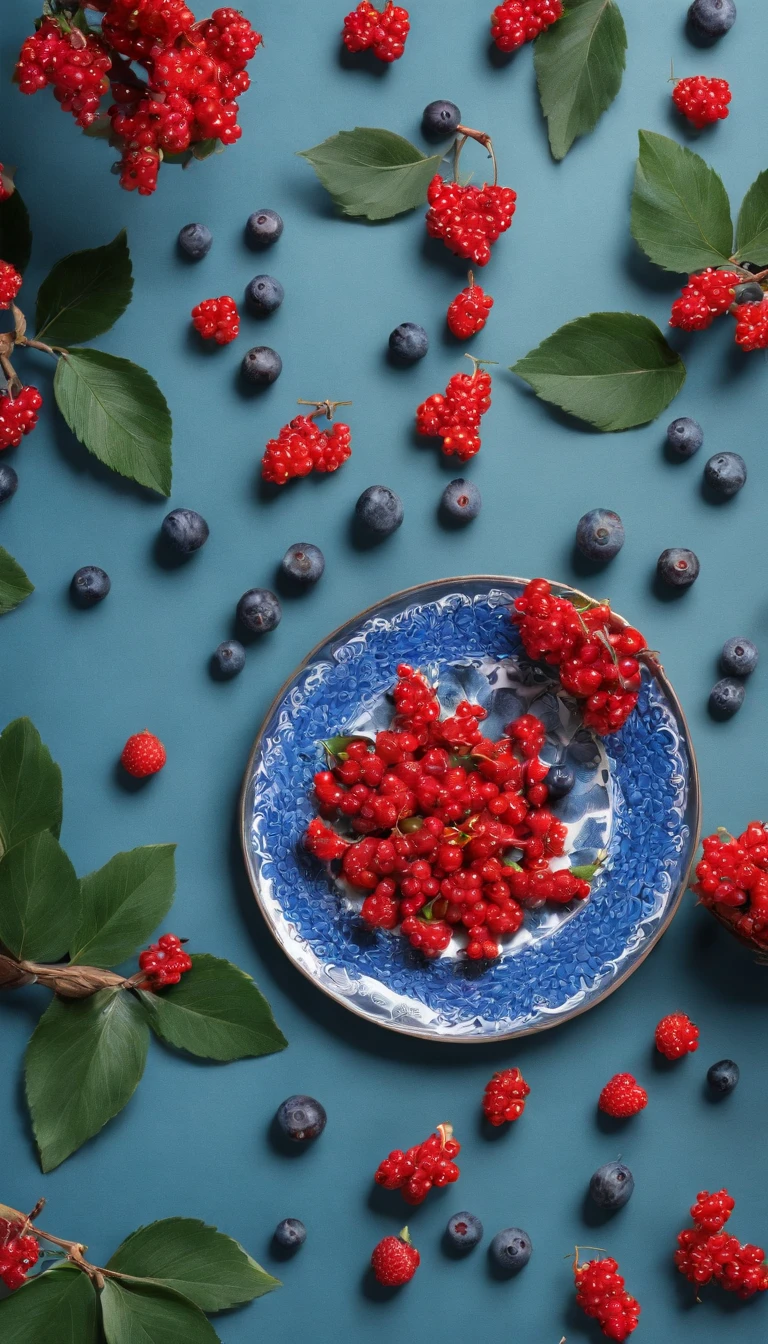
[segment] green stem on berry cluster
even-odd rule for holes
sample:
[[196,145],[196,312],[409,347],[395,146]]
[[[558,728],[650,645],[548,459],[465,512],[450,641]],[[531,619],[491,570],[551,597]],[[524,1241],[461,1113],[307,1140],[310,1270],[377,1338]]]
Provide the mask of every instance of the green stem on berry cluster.
[[458,172],[460,155],[468,139],[472,139],[483,145],[487,149],[493,164],[493,186],[497,186],[498,178],[498,168],[493,144],[489,134],[460,124],[457,128],[457,138],[454,144],[454,181],[459,182]]
[[316,409],[307,418],[309,419],[324,416],[330,421],[333,417],[336,408],[340,406],[351,406],[353,401],[332,401],[328,399],[321,401],[313,401],[301,399],[297,399],[297,404],[314,406]]

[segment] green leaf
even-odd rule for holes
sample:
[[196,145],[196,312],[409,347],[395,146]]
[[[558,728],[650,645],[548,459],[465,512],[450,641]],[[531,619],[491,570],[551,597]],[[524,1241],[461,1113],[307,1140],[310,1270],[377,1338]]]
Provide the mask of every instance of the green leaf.
[[638,244],[653,263],[669,271],[690,274],[710,266],[717,267],[727,261],[731,253],[733,233],[728,196],[720,177],[699,155],[666,136],[641,130],[639,134],[640,147],[631,208],[631,232]]
[[64,346],[89,341],[109,330],[126,309],[131,300],[133,285],[131,262],[124,228],[112,242],[104,246],[72,253],[56,263],[38,291],[36,315],[37,339],[44,339],[49,344]]
[[204,953],[192,957],[193,969],[184,975],[179,983],[158,993],[140,992],[150,1024],[158,1036],[169,1044],[201,1057],[225,1061],[274,1053],[286,1048],[287,1042],[274,1021],[270,1007],[251,978],[230,962]]
[[560,160],[565,156],[576,138],[592,130],[602,114],[614,100],[621,86],[625,62],[627,39],[622,15],[614,0],[569,0],[565,15],[541,35],[534,45],[534,60],[542,109],[547,120],[550,145],[554,158]]
[[31,255],[32,235],[28,211],[19,191],[16,187],[12,194],[0,204],[0,258],[12,264],[21,274],[25,271]]
[[171,455],[172,421],[166,401],[155,381],[147,371],[127,360],[94,349],[76,349],[58,361],[54,383],[56,402],[70,429],[91,453],[113,470],[167,497],[171,488]]
[[98,1299],[91,1281],[86,1274],[72,1265],[59,1265],[31,1279],[26,1284],[0,1303],[0,1338],[4,1344],[98,1344]]
[[314,148],[299,152],[301,156],[309,160],[323,185],[344,215],[375,220],[387,219],[425,204],[429,182],[439,170],[443,158],[439,155],[426,157],[406,139],[385,129],[358,127],[351,131],[341,131]]
[[20,718],[8,724],[0,737],[0,855],[30,836],[48,828],[58,838],[62,817],[62,774],[29,718]]
[[742,203],[737,222],[736,236],[737,250],[735,254],[739,259],[751,262],[762,267],[768,266],[768,170],[764,170],[758,177],[749,189]]
[[108,1262],[107,1268],[129,1276],[148,1279],[183,1295],[204,1312],[218,1312],[252,1300],[280,1286],[280,1282],[261,1268],[235,1240],[199,1220],[171,1217],[140,1228],[125,1240]]
[[26,1053],[26,1092],[44,1172],[55,1168],[97,1132],[126,1105],[143,1075],[150,1033],[138,998],[122,989],[104,989],[87,999],[68,1002],[55,998],[35,1029]]
[[570,869],[571,875],[580,880],[591,882],[602,866],[601,862],[596,864],[574,866]]
[[51,831],[44,830],[23,840],[8,851],[0,863],[0,939],[14,956],[21,960],[56,962],[65,956],[79,918],[79,884],[73,866]]
[[103,867],[81,879],[81,921],[74,937],[70,959],[75,964],[103,967],[112,967],[131,957],[163,920],[171,908],[175,886],[174,845],[152,845],[117,854]]
[[653,420],[678,393],[685,379],[685,367],[678,353],[671,348],[658,328],[646,317],[629,313],[605,312],[579,318],[559,328],[511,369],[532,387],[538,396],[604,431],[624,429]]
[[34,586],[20,565],[4,548],[0,545],[0,615],[6,614],[22,603],[34,590]]
[[149,1283],[124,1283],[107,1279],[101,1297],[103,1326],[107,1344],[217,1344],[218,1336],[202,1312],[191,1302],[179,1295]]

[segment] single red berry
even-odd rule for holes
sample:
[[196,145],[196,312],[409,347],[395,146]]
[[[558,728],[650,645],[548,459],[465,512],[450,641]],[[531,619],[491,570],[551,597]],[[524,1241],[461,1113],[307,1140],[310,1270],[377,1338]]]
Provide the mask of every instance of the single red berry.
[[725,119],[729,114],[728,108],[732,95],[727,81],[716,78],[709,78],[701,75],[677,80],[672,95],[673,101],[676,107],[696,128],[700,129],[719,120]]
[[601,1091],[598,1103],[599,1109],[605,1113],[616,1118],[627,1118],[635,1115],[646,1107],[648,1100],[647,1092],[639,1085],[630,1073],[615,1074]]
[[217,299],[204,300],[192,310],[192,319],[195,328],[205,340],[213,339],[220,345],[228,344],[236,338],[239,332],[239,314],[234,300],[228,296],[223,296]]
[[182,940],[173,934],[163,934],[158,941],[139,955],[139,968],[146,973],[152,988],[156,989],[179,983],[182,975],[192,969],[192,959],[183,949]]
[[483,1111],[487,1120],[496,1127],[515,1120],[521,1116],[525,1107],[525,1100],[531,1091],[518,1068],[511,1068],[495,1073],[485,1087],[483,1099]]
[[493,10],[491,17],[491,35],[496,46],[503,52],[513,52],[526,43],[534,40],[553,23],[562,17],[564,11],[562,0],[505,0]]
[[681,294],[672,305],[670,325],[685,330],[703,330],[709,327],[717,317],[723,315],[733,304],[735,287],[743,278],[734,272],[716,270],[709,268],[704,272],[691,275]]
[[737,305],[734,311],[736,322],[735,341],[746,352],[768,348],[768,296],[761,303]]
[[412,1279],[420,1262],[419,1252],[411,1243],[407,1226],[396,1236],[387,1236],[378,1243],[371,1256],[371,1264],[375,1277],[380,1284],[389,1287],[401,1286]]
[[689,1053],[695,1052],[698,1048],[699,1030],[684,1013],[674,1013],[664,1017],[658,1024],[655,1031],[656,1048],[669,1060],[677,1060]]
[[131,775],[137,778],[143,778],[154,774],[161,770],[166,762],[166,751],[160,740],[146,729],[141,732],[133,735],[127,741],[120,758],[123,768]]
[[447,324],[452,334],[459,339],[467,339],[482,330],[494,301],[479,285],[475,285],[471,271],[469,277],[469,284],[450,304],[447,314]]
[[18,447],[23,437],[28,434],[35,428],[38,418],[37,413],[43,403],[42,398],[37,388],[30,386],[24,386],[13,396],[7,391],[0,392],[0,451],[13,447]]
[[9,263],[0,259],[0,309],[7,310],[15,299],[22,284],[22,275]]

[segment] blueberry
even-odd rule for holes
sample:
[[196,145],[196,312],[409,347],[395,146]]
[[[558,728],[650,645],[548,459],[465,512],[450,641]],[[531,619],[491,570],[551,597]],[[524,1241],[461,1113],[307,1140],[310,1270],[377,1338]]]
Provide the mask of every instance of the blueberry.
[[325,568],[325,559],[320,548],[310,543],[297,543],[289,547],[281,562],[280,569],[282,575],[302,584],[308,585],[316,583],[322,576]]
[[761,303],[765,296],[762,286],[758,283],[753,281],[749,281],[735,287],[735,302],[738,304],[748,304]]
[[441,496],[441,505],[444,511],[452,518],[463,522],[474,519],[479,513],[482,506],[482,498],[479,488],[474,483],[463,478],[456,478],[447,484]]
[[704,468],[704,478],[708,486],[717,493],[725,498],[731,498],[741,490],[747,480],[747,469],[744,460],[739,454],[732,452],[724,452],[715,455],[709,459]]
[[383,537],[391,534],[401,525],[404,515],[403,504],[399,497],[386,486],[376,485],[365,490],[358,499],[355,508],[356,516],[364,526],[374,533]]
[[180,508],[172,511],[164,518],[161,527],[161,534],[173,549],[182,554],[190,554],[203,546],[209,537],[208,525],[202,516],[194,510]]
[[246,226],[246,237],[251,244],[262,247],[270,245],[277,241],[283,232],[284,224],[282,218],[276,211],[269,209],[260,209],[249,216]]
[[739,1066],[733,1061],[729,1059],[724,1059],[712,1065],[707,1072],[707,1081],[711,1090],[718,1095],[725,1095],[729,1093],[737,1086],[740,1076]]
[[95,605],[105,599],[110,592],[111,584],[110,578],[104,570],[96,566],[85,566],[78,570],[74,575],[71,581],[70,590],[72,597],[78,606],[88,608]]
[[304,1244],[307,1234],[305,1225],[297,1218],[286,1218],[279,1223],[275,1229],[273,1236],[274,1243],[282,1250],[296,1250]]
[[584,556],[594,561],[608,561],[616,556],[624,544],[625,532],[621,518],[614,511],[603,509],[593,509],[581,517],[577,525],[576,534],[576,545]]
[[497,1233],[490,1245],[489,1250],[490,1259],[495,1268],[507,1274],[515,1274],[525,1267],[531,1258],[532,1250],[532,1244],[530,1238],[521,1228],[508,1228]]
[[246,652],[242,644],[234,639],[220,643],[213,655],[213,664],[215,669],[221,676],[229,678],[235,676],[243,669],[246,659]]
[[725,677],[718,681],[713,687],[710,693],[709,702],[710,710],[715,717],[722,719],[730,718],[738,712],[742,706],[745,696],[745,688],[742,682],[730,677]]
[[415,362],[426,355],[429,347],[429,340],[426,330],[419,325],[411,322],[404,322],[394,329],[389,336],[389,351],[399,360],[409,363]]
[[601,1208],[608,1210],[618,1210],[628,1202],[634,1190],[634,1180],[629,1168],[617,1161],[612,1161],[598,1168],[590,1179],[589,1192],[591,1199]]
[[737,15],[734,0],[694,0],[689,9],[688,16],[694,28],[704,36],[715,37],[721,36],[728,32],[735,22]]
[[432,102],[424,109],[422,123],[423,134],[429,138],[437,138],[446,137],[455,133],[461,121],[461,113],[459,108],[452,102],[445,100],[437,100]]
[[179,233],[178,238],[179,247],[190,259],[197,260],[201,259],[209,253],[213,240],[212,232],[204,225],[199,223],[190,223],[183,227]]
[[720,661],[723,672],[731,676],[739,676],[744,677],[750,675],[756,668],[759,656],[757,648],[753,642],[747,639],[739,638],[732,638],[725,643],[722,650]]
[[446,1239],[449,1245],[456,1250],[467,1251],[479,1244],[483,1236],[483,1224],[477,1216],[467,1211],[462,1211],[455,1214],[450,1218],[446,1227]]
[[575,773],[569,766],[562,764],[554,764],[549,769],[543,781],[548,790],[550,801],[555,801],[564,797],[573,789],[575,782]]
[[269,275],[262,274],[254,277],[246,288],[246,299],[251,311],[260,316],[266,316],[277,310],[283,302],[284,296],[284,289],[281,283]]
[[690,417],[681,417],[670,423],[666,432],[667,442],[671,450],[681,458],[689,458],[702,446],[704,435],[701,425]]
[[18,487],[18,476],[14,468],[8,464],[0,463],[0,504],[11,498],[15,493]]
[[264,386],[274,383],[280,375],[283,367],[281,357],[270,347],[261,346],[250,349],[243,358],[241,367],[243,376],[248,382],[258,386]]
[[668,548],[662,552],[657,561],[657,573],[664,582],[676,587],[688,587],[696,580],[700,571],[700,563],[694,552],[684,548]]
[[237,618],[252,633],[261,634],[271,631],[279,624],[282,614],[281,605],[276,595],[268,589],[254,588],[243,594],[237,605]]
[[327,1120],[325,1108],[316,1100],[308,1096],[299,1094],[288,1097],[279,1107],[276,1114],[277,1127],[285,1137],[297,1142],[305,1142],[317,1138],[324,1130]]

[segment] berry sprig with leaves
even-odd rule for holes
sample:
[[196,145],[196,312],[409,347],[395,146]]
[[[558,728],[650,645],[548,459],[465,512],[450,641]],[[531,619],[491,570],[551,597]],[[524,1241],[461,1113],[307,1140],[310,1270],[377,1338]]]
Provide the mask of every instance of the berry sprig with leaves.
[[0,1337],[9,1344],[95,1344],[136,1344],[140,1340],[183,1341],[187,1344],[217,1344],[219,1338],[206,1316],[253,1301],[281,1285],[258,1264],[237,1241],[201,1221],[188,1218],[167,1218],[140,1228],[127,1237],[102,1268],[86,1259],[87,1245],[42,1231],[36,1224],[46,1202],[42,1199],[28,1216],[0,1203],[0,1253],[22,1267],[12,1279],[14,1290],[0,1305]]
[[254,980],[230,962],[207,954],[180,955],[174,939],[173,953],[179,982],[159,972],[168,950],[163,940],[139,958],[144,968],[128,975],[112,969],[130,960],[169,914],[175,887],[174,845],[149,845],[116,855],[100,869],[79,880],[58,839],[62,817],[62,774],[30,721],[18,718],[0,734],[0,992],[36,983],[53,991],[54,998],[37,1025],[28,1046],[25,1063],[26,1095],[44,1172],[57,1167],[126,1106],[142,1077],[151,1031],[166,1044],[202,1058],[224,1062],[281,1051],[287,1044]]

